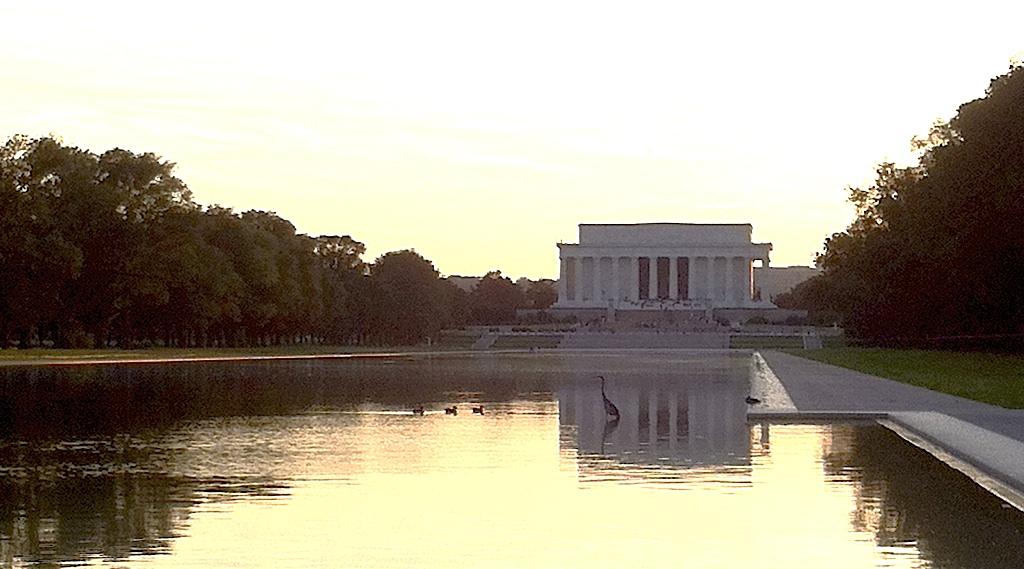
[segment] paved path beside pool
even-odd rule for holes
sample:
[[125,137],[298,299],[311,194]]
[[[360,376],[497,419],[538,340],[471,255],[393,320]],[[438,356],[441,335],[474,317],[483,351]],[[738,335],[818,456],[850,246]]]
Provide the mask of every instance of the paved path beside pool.
[[961,398],[779,352],[765,351],[762,356],[785,389],[796,411],[784,409],[752,409],[751,416],[817,416],[850,414],[885,415],[893,423],[937,445],[947,452],[1005,483],[1024,495],[1024,410],[1013,410]]

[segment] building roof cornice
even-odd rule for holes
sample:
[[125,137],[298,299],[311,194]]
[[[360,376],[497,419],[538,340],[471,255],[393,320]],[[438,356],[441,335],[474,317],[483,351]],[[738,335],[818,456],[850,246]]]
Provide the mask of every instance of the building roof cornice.
[[701,227],[752,227],[751,223],[689,223],[667,222],[644,222],[642,223],[580,223],[579,226],[596,227],[606,226],[611,227],[650,226],[678,226]]

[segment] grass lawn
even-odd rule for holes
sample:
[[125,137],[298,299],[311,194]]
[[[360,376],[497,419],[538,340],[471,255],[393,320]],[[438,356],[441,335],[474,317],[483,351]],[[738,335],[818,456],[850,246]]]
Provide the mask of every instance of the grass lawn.
[[873,348],[827,348],[818,350],[786,350],[790,354],[930,389],[1009,408],[1024,408],[1024,356],[986,353],[969,353],[917,350],[904,350]]

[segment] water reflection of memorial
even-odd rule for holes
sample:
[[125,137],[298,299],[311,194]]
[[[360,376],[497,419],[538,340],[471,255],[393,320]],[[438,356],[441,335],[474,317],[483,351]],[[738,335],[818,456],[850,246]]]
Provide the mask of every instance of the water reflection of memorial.
[[600,381],[585,377],[560,385],[557,392],[563,449],[568,444],[582,456],[610,457],[624,464],[681,465],[749,465],[749,431],[747,426],[745,398],[749,392],[749,382],[745,376],[738,376],[735,369],[707,369],[676,377],[657,376],[620,379],[609,377],[606,387],[607,396],[619,408],[619,421],[609,421],[603,407]]

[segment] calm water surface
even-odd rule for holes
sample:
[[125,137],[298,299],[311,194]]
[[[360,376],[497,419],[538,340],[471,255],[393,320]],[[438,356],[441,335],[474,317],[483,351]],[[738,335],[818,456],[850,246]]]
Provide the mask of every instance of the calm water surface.
[[[122,567],[757,567],[761,568],[884,567],[1019,568],[1024,557],[1024,516],[877,425],[747,425],[743,399],[749,390],[750,360],[741,354],[653,353],[628,355],[535,354],[467,357],[425,357],[357,361],[12,369],[0,370],[0,567],[45,567],[88,564]],[[608,377],[607,395],[623,412],[618,423],[606,423],[596,373]],[[454,403],[461,411],[454,417],[441,411]],[[484,416],[470,413],[473,404],[484,404]],[[409,411],[419,404],[428,409],[423,417]]]

